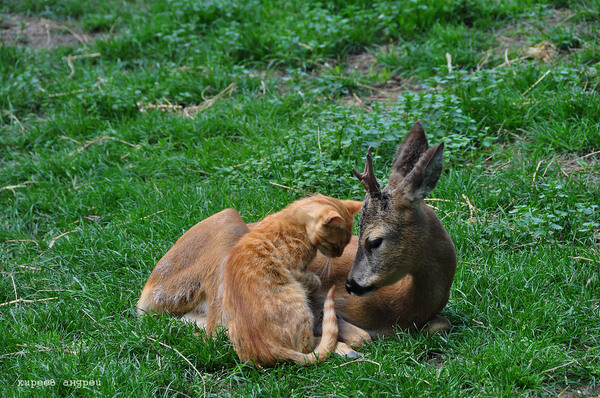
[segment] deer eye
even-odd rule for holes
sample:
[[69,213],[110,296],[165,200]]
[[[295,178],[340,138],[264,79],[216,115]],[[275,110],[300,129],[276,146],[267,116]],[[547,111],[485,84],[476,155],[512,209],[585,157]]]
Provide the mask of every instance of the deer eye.
[[365,243],[365,246],[368,251],[369,249],[369,251],[377,248],[380,247],[383,241],[383,238],[375,238],[373,239],[367,239]]

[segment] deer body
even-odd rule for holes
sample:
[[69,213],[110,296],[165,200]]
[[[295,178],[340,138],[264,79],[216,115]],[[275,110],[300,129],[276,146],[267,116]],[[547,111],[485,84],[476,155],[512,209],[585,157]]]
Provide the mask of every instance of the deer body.
[[[332,285],[336,285],[335,310],[339,318],[339,339],[356,347],[373,337],[389,335],[396,328],[406,329],[421,328],[429,322],[428,331],[449,330],[449,321],[437,315],[447,304],[456,266],[456,256],[453,242],[435,213],[423,200],[435,186],[441,173],[443,144],[429,148],[421,123],[417,123],[399,146],[387,187],[381,190],[375,176],[369,150],[364,174],[353,171],[367,191],[362,208],[359,237],[353,237],[341,256],[328,263],[320,253],[310,265],[310,270],[321,277],[321,288],[311,295],[312,307],[316,320],[320,318],[326,293]],[[209,318],[209,325],[218,325],[221,315],[221,275],[223,264],[233,246],[254,225],[245,223],[234,209],[226,209],[200,222],[186,232],[158,263],[148,280],[137,305],[139,314],[151,312],[168,312],[205,327]],[[321,325],[314,324],[316,335]]]

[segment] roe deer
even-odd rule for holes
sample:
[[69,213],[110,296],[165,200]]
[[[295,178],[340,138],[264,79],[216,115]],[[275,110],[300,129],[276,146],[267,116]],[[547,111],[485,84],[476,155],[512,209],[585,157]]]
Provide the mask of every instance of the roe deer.
[[[338,316],[339,340],[356,347],[373,337],[389,335],[396,328],[406,329],[421,328],[429,323],[428,332],[447,330],[451,327],[448,320],[438,315],[447,303],[456,267],[456,256],[453,242],[433,210],[423,200],[434,188],[440,176],[443,162],[443,143],[430,148],[422,125],[417,121],[398,148],[387,187],[381,190],[374,176],[371,155],[367,154],[365,172],[361,174],[353,171],[367,191],[361,213],[359,237],[354,236],[340,257],[330,260],[319,254],[309,268],[321,278],[321,289],[311,295],[313,312],[316,320],[321,314],[326,293],[332,285],[336,285],[335,309]],[[156,265],[143,290],[137,305],[138,313],[168,312],[206,328],[207,321],[210,325],[218,324],[221,317],[221,274],[224,261],[235,244],[253,225],[246,225],[236,210],[226,209],[196,224],[184,234]],[[320,323],[315,321],[315,334],[319,333]]]
[[[428,332],[432,332],[449,329],[451,323],[447,319],[437,316],[447,303],[456,267],[456,256],[453,242],[434,211],[423,200],[434,188],[441,174],[443,159],[443,143],[430,148],[422,125],[417,121],[397,150],[387,186],[382,191],[374,175],[370,147],[367,154],[364,173],[353,172],[367,191],[360,217],[359,236],[348,245],[343,257],[333,261],[332,276],[322,276],[323,290],[334,282],[340,291],[344,286],[350,295],[339,294],[336,298],[336,312],[346,321],[367,331],[372,337],[390,334],[395,326],[404,329],[422,327],[429,322]],[[318,258],[311,268],[316,273],[325,268],[323,260]],[[319,298],[315,305],[322,304]]]

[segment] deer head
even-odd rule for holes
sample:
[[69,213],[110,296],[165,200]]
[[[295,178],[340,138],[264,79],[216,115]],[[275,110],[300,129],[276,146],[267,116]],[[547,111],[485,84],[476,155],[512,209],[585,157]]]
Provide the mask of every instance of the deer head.
[[418,121],[412,128],[397,150],[387,186],[381,190],[373,171],[373,165],[370,147],[367,153],[364,173],[360,173],[353,169],[353,173],[360,181],[367,192],[364,200],[360,219],[359,242],[357,253],[346,283],[346,290],[353,295],[367,296],[380,288],[394,283],[411,273],[418,272],[418,268],[435,255],[435,237],[431,235],[437,226],[430,225],[439,221],[433,212],[428,209],[424,202],[425,197],[433,190],[440,176],[443,163],[443,142],[433,147],[429,147],[422,124]]

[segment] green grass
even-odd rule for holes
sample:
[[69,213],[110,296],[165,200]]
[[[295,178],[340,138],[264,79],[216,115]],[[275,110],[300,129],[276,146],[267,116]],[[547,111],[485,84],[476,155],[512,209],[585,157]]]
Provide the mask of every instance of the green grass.
[[[3,29],[0,64],[0,382],[4,396],[366,396],[597,396],[600,390],[600,154],[600,4],[597,0],[492,2],[425,0],[405,2],[377,1],[97,1],[50,0],[0,3],[0,18],[23,26],[47,17],[94,39],[85,44],[73,39],[68,46],[35,47],[15,40]],[[360,200],[364,192],[349,170],[361,166],[367,146],[373,145],[377,176],[385,182],[395,148],[412,124],[421,119],[431,143],[446,141],[445,170],[431,200],[457,246],[459,264],[449,303],[442,313],[455,325],[450,334],[430,337],[403,333],[371,343],[362,350],[366,361],[352,362],[338,357],[314,366],[283,365],[262,372],[239,362],[224,333],[206,342],[195,329],[169,317],[138,319],[133,309],[142,287],[157,261],[190,226],[226,207],[237,208],[247,221],[255,221],[310,192]],[[192,118],[147,108],[158,104],[185,107],[202,104],[234,83],[235,87]],[[548,39],[558,50],[549,63],[526,56],[527,48]],[[386,103],[371,102],[394,83],[400,86]],[[358,68],[347,67],[365,51],[373,55]],[[71,36],[66,29],[51,30],[54,40]],[[72,70],[65,57],[88,55],[72,60]],[[446,53],[452,56],[452,69],[448,69]]]

